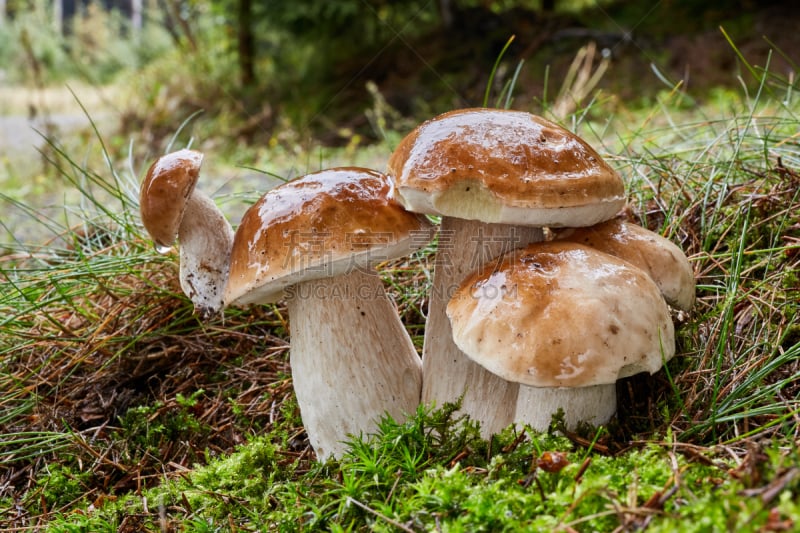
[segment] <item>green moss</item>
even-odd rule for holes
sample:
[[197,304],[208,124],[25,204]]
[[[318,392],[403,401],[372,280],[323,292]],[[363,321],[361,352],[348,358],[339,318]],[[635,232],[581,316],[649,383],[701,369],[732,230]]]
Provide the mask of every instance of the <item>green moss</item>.
[[173,407],[168,407],[162,402],[129,408],[119,420],[120,429],[115,432],[115,440],[121,443],[127,453],[131,458],[142,457],[146,454],[159,454],[159,450],[170,442],[183,439],[191,439],[200,442],[209,435],[210,428],[196,417],[193,410],[199,397],[203,394],[204,390],[200,390],[187,397],[177,393]]
[[39,474],[36,480],[36,484],[42,496],[42,502],[45,507],[42,511],[56,509],[82,500],[86,492],[87,484],[92,476],[92,472],[81,471],[78,466],[69,462],[48,464]]
[[[566,438],[552,434],[521,434],[511,428],[488,443],[477,438],[474,425],[446,411],[421,411],[403,425],[384,419],[380,434],[366,442],[355,439],[348,454],[341,461],[304,467],[302,462],[285,454],[270,434],[253,439],[231,455],[212,460],[182,478],[174,479],[144,494],[151,507],[159,506],[169,521],[191,531],[226,531],[231,521],[246,529],[281,531],[395,531],[398,523],[414,529],[454,532],[507,531],[551,531],[568,526],[581,531],[609,531],[619,527],[647,527],[649,531],[755,531],[776,519],[797,523],[800,511],[796,502],[800,486],[798,451],[776,446],[754,450],[739,463],[704,449],[682,454],[683,446],[668,443],[643,445],[616,456],[606,456],[578,447]],[[91,516],[65,516],[53,523],[54,531],[100,531],[129,517],[146,517],[156,531],[156,514],[143,512],[142,498],[133,496],[109,503]],[[563,453],[567,463],[560,470],[546,471],[538,466],[545,452]],[[55,472],[50,486],[61,487],[60,497],[75,493],[74,477]]]

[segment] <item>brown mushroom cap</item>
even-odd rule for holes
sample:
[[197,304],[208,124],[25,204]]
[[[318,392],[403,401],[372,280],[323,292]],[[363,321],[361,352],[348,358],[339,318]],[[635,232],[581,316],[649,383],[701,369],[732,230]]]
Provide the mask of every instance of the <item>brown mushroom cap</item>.
[[467,278],[454,295],[447,308],[455,343],[473,360],[504,379],[535,387],[582,387],[614,383],[619,378],[645,371],[653,373],[674,355],[674,333],[669,311],[655,284],[647,274],[629,263],[594,249],[574,243],[554,241],[534,244],[501,257]]
[[187,149],[183,149],[163,156],[153,163],[149,169],[140,189],[140,212],[143,225],[158,247],[169,247],[175,242],[188,199],[192,194],[198,179],[203,157],[201,152]]
[[581,138],[554,123],[529,113],[495,109],[474,108],[448,112],[423,123],[404,138],[389,160],[388,173],[395,179],[397,191],[406,207],[412,211],[499,223],[539,226],[584,226],[613,217],[624,205],[624,186],[618,174]]
[[405,210],[393,197],[391,180],[377,171],[354,167],[347,167],[320,171],[281,185],[269,191],[244,214],[235,235],[231,257],[229,278],[224,298],[226,306],[274,302],[280,299],[285,288],[301,281],[335,276],[361,266],[401,256],[425,245],[431,239],[432,227],[426,219]]
[[695,300],[695,284],[694,273],[687,258],[681,249],[669,240],[645,228],[617,218],[592,226],[583,228],[567,229],[558,233],[557,238],[583,244],[618,257],[631,263],[648,273],[658,286],[667,302],[678,309],[690,310]]

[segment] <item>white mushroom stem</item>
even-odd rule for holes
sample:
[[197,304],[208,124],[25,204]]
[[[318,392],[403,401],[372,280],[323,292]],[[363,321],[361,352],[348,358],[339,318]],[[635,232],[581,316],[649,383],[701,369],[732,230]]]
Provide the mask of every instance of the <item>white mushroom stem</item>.
[[480,423],[482,435],[486,438],[512,424],[518,386],[495,375],[468,358],[453,342],[451,325],[446,313],[446,307],[451,297],[465,277],[502,253],[543,240],[543,234],[540,228],[487,223],[442,216],[432,290],[430,298],[423,351],[423,382],[422,401],[440,406],[446,402],[454,402],[462,397],[461,412]]
[[584,422],[594,425],[600,425],[609,421],[616,411],[616,387],[614,383],[610,384],[571,388],[543,388],[520,385],[518,394],[514,422],[518,424],[529,424],[533,430],[544,431],[548,429],[554,414],[558,412],[559,408],[563,410],[566,429],[574,429],[579,423]]
[[187,201],[185,211],[178,232],[180,252],[180,284],[183,291],[192,301],[196,311],[203,320],[219,313],[223,306],[222,298],[229,271],[230,255],[234,233],[230,224],[213,200],[196,188]]
[[344,442],[351,436],[374,433],[380,418],[388,414],[400,422],[419,406],[422,376],[420,359],[398,315],[396,307],[386,294],[381,280],[374,271],[353,270],[349,273],[330,278],[302,282],[287,289],[288,310],[291,321],[291,343],[290,360],[295,391],[304,425],[311,444],[321,462],[332,457],[340,458],[346,449]]

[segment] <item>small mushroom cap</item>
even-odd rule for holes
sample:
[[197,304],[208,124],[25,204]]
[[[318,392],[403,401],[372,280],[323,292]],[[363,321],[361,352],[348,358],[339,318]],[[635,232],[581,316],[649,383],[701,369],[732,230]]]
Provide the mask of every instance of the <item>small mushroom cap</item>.
[[496,109],[474,108],[447,112],[423,123],[404,138],[391,156],[388,165],[388,173],[395,179],[397,191],[406,207],[412,211],[496,223],[557,227],[590,225],[612,217],[625,205],[624,186],[618,174],[582,139],[558,125],[530,113]]
[[171,246],[176,240],[188,199],[196,186],[204,154],[195,150],[183,149],[162,156],[151,165],[140,188],[140,212],[142,222],[155,243],[161,247]]
[[680,248],[669,240],[656,233],[635,224],[617,218],[589,227],[563,230],[557,234],[557,238],[583,244],[628,261],[648,273],[658,286],[668,304],[686,311],[692,308],[695,298],[695,280],[693,270],[686,256]]
[[447,306],[455,343],[468,357],[506,380],[536,387],[582,387],[615,383],[616,379],[645,371],[653,373],[674,355],[674,332],[669,311],[655,284],[647,274],[629,263],[589,247],[569,242],[536,243],[491,262],[464,280]]
[[234,237],[228,282],[224,297],[225,305],[242,305],[250,303],[271,303],[279,300],[287,287],[301,281],[331,277],[368,265],[405,255],[425,245],[432,238],[433,227],[426,219],[406,210],[393,198],[393,183],[383,174],[372,170],[354,167],[344,167],[320,171],[278,186],[261,197],[244,215]]

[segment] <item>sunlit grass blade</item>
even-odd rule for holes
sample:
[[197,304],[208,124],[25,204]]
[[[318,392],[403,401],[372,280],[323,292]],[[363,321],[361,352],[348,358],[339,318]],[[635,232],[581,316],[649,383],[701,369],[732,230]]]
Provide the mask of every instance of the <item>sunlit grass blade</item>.
[[513,34],[507,41],[499,53],[491,70],[486,86],[482,105],[487,108],[490,94],[498,68],[505,53],[515,39]]

